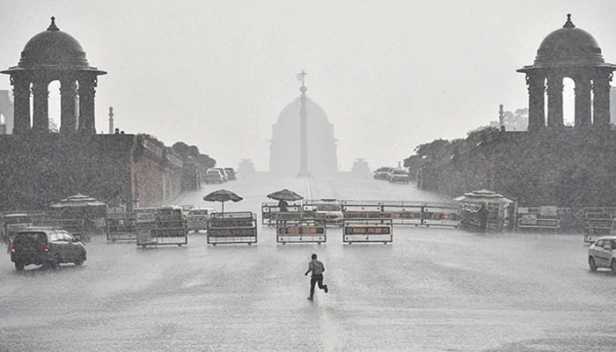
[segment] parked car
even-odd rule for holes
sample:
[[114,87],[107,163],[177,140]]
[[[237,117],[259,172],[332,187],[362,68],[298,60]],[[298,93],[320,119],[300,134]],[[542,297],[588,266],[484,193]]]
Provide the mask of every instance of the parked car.
[[192,230],[196,232],[207,229],[207,223],[210,219],[211,215],[217,212],[212,208],[198,208],[196,209],[192,209],[188,212],[187,217],[187,230],[190,231]]
[[220,172],[223,177],[224,182],[228,181],[229,179],[228,175],[225,170],[224,168],[213,168],[216,170],[220,171]]
[[589,247],[588,254],[588,263],[591,271],[595,271],[599,268],[609,268],[613,274],[616,274],[616,236],[611,236],[607,237],[600,237]]
[[407,171],[403,169],[394,169],[389,175],[389,182],[394,183],[407,183],[407,185],[410,181],[410,178]]
[[61,229],[38,227],[32,227],[19,231],[13,239],[10,248],[11,261],[14,263],[16,270],[21,271],[28,265],[47,265],[54,268],[63,263],[68,263],[72,262],[76,265],[82,265],[86,258],[86,251],[85,246],[66,231]]
[[341,204],[337,200],[329,199],[323,199],[317,206],[315,213],[315,218],[317,221],[321,221],[326,225],[328,224],[343,225],[344,217]]
[[387,180],[390,172],[393,168],[389,167],[380,167],[382,168],[377,169],[374,174],[374,179],[383,180]]
[[236,180],[236,174],[234,169],[232,168],[224,168],[225,171],[228,177],[228,180]]
[[216,169],[208,169],[205,176],[205,182],[208,183],[222,183],[224,182],[224,178],[220,170]]

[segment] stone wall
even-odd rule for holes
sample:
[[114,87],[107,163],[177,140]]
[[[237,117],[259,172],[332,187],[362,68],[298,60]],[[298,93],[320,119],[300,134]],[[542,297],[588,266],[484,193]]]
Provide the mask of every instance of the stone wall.
[[[162,155],[152,155],[144,145],[145,136],[125,135],[97,135],[85,136],[77,134],[65,135],[54,133],[40,133],[16,136],[12,135],[0,136],[0,210],[5,211],[44,209],[50,204],[59,200],[78,193],[86,194],[101,200],[111,205],[126,204],[131,207],[136,195],[140,200],[140,205],[144,206],[153,205],[178,195],[181,191],[180,178],[181,168],[168,166]],[[137,174],[142,181],[136,186],[135,178]],[[162,183],[163,177],[167,186],[163,190]]]
[[574,207],[579,206],[616,206],[616,132],[609,130],[589,130],[583,131],[567,129],[560,130],[546,130],[536,133],[517,133],[503,132],[491,140],[487,140],[465,153],[454,156],[450,161],[422,169],[420,183],[424,189],[436,191],[452,197],[458,196],[470,191],[484,188],[492,190],[514,199],[522,206],[553,205]]

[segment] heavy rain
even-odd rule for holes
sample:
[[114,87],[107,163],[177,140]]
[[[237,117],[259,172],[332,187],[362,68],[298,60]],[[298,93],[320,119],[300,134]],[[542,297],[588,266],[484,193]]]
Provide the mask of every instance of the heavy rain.
[[616,60],[616,23],[609,16],[616,8],[611,1],[437,1],[327,1],[126,2],[51,0],[41,4],[4,2],[0,11],[0,143],[0,352],[39,351],[610,351],[616,350],[616,131],[616,89],[610,87]]

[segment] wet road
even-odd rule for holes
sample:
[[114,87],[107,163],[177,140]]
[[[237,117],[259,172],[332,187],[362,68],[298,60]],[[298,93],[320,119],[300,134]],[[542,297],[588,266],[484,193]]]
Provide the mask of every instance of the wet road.
[[[340,229],[330,229],[327,245],[276,245],[273,229],[259,228],[259,244],[207,247],[204,234],[192,234],[186,247],[137,248],[134,243],[107,243],[100,237],[87,244],[88,260],[82,268],[66,264],[53,271],[30,266],[25,273],[17,273],[6,254],[0,262],[0,351],[404,351],[615,351],[616,343],[616,278],[604,272],[590,273],[586,263],[587,248],[582,243],[582,237],[566,235],[472,234],[452,229],[396,227],[393,244],[342,245]],[[223,184],[246,199],[239,203],[225,204],[225,210],[258,210],[267,193],[286,187],[313,198],[439,200],[412,187],[371,180],[314,180],[309,184],[297,179],[281,180],[260,179]],[[318,291],[314,302],[307,301],[309,279],[303,275],[312,252],[317,253],[326,266],[325,279],[331,292]],[[187,195],[177,203],[220,208],[219,204],[205,203],[200,197],[220,186],[207,186],[204,190]]]

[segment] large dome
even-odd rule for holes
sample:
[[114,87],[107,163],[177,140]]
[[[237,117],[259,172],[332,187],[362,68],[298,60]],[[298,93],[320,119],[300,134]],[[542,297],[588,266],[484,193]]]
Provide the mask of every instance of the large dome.
[[39,66],[50,66],[71,67],[80,66],[87,67],[88,63],[85,53],[80,43],[73,37],[67,33],[60,31],[55,22],[55,18],[51,17],[52,22],[47,30],[36,35],[29,40],[25,46],[21,54],[21,59],[19,63],[19,67],[29,68]]
[[575,27],[571,19],[571,15],[568,15],[567,21],[563,27],[549,34],[542,42],[538,50],[534,65],[539,67],[569,65],[601,65],[605,63],[599,45],[593,36],[584,30]]

